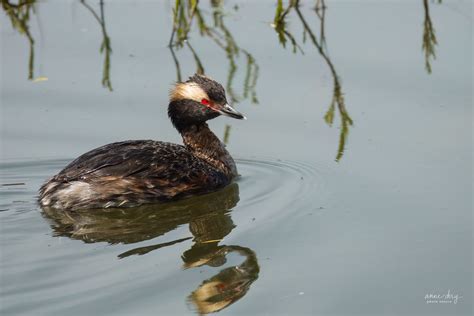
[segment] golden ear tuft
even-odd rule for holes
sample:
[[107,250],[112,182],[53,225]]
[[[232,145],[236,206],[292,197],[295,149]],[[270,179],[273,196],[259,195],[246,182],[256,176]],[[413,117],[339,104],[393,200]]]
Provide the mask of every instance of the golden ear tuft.
[[186,82],[184,83],[177,83],[174,88],[170,92],[170,101],[175,101],[188,99],[194,101],[199,102],[203,99],[209,99],[207,94],[200,86],[200,85],[194,82]]

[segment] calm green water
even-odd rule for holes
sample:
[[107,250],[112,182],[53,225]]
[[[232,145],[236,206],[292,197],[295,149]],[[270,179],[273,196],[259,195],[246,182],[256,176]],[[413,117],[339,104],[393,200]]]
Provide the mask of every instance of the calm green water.
[[[279,12],[276,1],[203,1],[195,11],[183,8],[176,21],[173,51],[168,46],[173,28],[174,1],[106,1],[102,9],[97,1],[46,1],[14,7],[2,1],[1,32],[0,289],[0,315],[190,315],[215,311],[228,315],[472,315],[472,151],[472,1],[333,1],[325,0],[326,10],[313,10],[316,1],[305,1],[285,12],[287,1]],[[128,139],[153,139],[181,142],[166,115],[168,91],[173,82],[201,70],[224,84],[235,106],[249,118],[246,122],[220,118],[209,123],[217,135],[225,139],[242,175],[236,183],[220,192],[172,204],[131,209],[66,213],[40,209],[35,202],[39,186],[81,153],[106,143]],[[445,297],[436,303],[429,295]]]

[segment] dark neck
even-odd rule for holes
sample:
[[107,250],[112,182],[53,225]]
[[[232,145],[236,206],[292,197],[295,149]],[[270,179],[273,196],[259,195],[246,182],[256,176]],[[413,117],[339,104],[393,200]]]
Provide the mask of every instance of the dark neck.
[[180,130],[185,146],[197,157],[231,177],[235,177],[237,174],[236,166],[234,161],[227,150],[226,150],[224,145],[209,128],[206,123],[200,123],[202,124],[189,126]]

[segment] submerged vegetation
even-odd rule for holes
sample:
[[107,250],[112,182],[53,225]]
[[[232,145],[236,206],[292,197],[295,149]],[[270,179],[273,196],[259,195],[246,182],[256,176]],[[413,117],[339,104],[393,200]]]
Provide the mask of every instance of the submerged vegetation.
[[[225,8],[223,0],[210,0],[209,4],[210,11],[202,8],[204,1],[194,0],[172,0],[172,29],[168,45],[172,59],[176,68],[176,80],[181,81],[183,77],[181,67],[179,50],[186,49],[192,54],[195,65],[195,72],[203,74],[206,67],[199,53],[193,46],[193,41],[209,40],[217,51],[221,51],[228,60],[226,90],[233,104],[246,100],[258,105],[257,86],[259,74],[259,66],[251,51],[241,47],[226,24],[226,17],[238,14],[238,5],[234,6],[231,13]],[[329,126],[333,125],[337,111],[340,121],[340,133],[336,161],[342,158],[346,145],[350,127],[354,123],[347,110],[340,77],[328,52],[325,31],[325,22],[328,5],[325,0],[317,0],[305,2],[306,5],[313,5],[314,17],[309,19],[302,13],[300,0],[275,0],[276,7],[271,25],[277,34],[278,40],[283,48],[290,47],[294,53],[304,54],[302,46],[308,42],[313,46],[327,65],[333,80],[332,97],[323,119]],[[36,0],[19,0],[15,3],[7,0],[2,0],[2,9],[10,20],[13,29],[27,38],[29,46],[28,71],[28,79],[41,81],[41,78],[35,78],[35,41],[30,28],[30,21],[35,12]],[[111,62],[112,49],[111,40],[106,28],[104,0],[99,0],[98,10],[93,8],[97,6],[88,0],[78,0],[82,5],[94,18],[99,23],[102,39],[99,52],[104,55],[102,75],[102,86],[113,92],[111,77],[112,60]],[[424,15],[422,46],[427,74],[432,72],[432,62],[436,57],[435,47],[438,43],[430,13],[430,0],[422,0]],[[302,39],[298,39],[287,27],[287,22],[290,18],[297,21],[302,30]],[[225,128],[224,143],[229,141],[231,126],[227,125]],[[242,70],[243,82],[236,82],[236,74]],[[196,33],[200,34],[200,38],[192,37]],[[443,0],[435,0],[439,5]],[[270,14],[267,18],[272,19]]]

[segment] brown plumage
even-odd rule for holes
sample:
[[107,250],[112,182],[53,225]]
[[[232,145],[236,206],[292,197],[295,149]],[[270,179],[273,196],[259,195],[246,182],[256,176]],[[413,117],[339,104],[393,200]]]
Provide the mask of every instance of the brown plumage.
[[243,115],[231,108],[227,103],[223,87],[212,79],[199,75],[195,75],[187,81],[177,84],[170,94],[170,103],[168,109],[168,114],[173,124],[183,137],[184,146],[176,144],[149,140],[133,140],[114,143],[103,146],[86,153],[74,160],[60,172],[41,187],[39,193],[39,202],[41,206],[59,209],[72,209],[122,207],[130,207],[143,204],[174,200],[189,196],[215,191],[228,185],[237,174],[235,163],[223,144],[212,132],[206,123],[207,120],[223,115],[243,119]]

